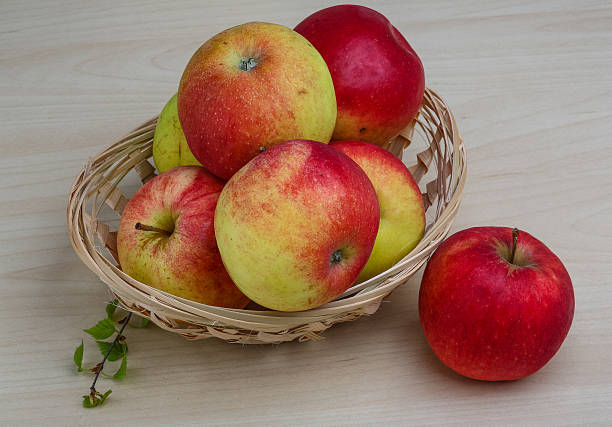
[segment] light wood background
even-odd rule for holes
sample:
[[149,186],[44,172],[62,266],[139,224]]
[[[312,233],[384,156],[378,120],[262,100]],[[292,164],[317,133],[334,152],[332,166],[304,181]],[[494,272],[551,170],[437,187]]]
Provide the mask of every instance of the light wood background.
[[[91,376],[75,372],[71,356],[87,328],[103,317],[108,294],[103,284],[75,257],[66,233],[65,202],[73,178],[89,156],[159,112],[174,91],[183,68],[193,51],[206,39],[225,28],[248,21],[263,20],[293,26],[310,13],[329,4],[324,1],[214,1],[199,2],[43,1],[0,0],[0,419],[0,425],[225,424],[275,425],[372,424],[612,424],[612,4],[608,1],[372,1],[367,4],[387,15],[409,40],[424,62],[428,85],[443,94],[455,113],[468,150],[468,183],[454,230],[476,225],[520,226],[548,244],[562,258],[574,282],[576,301],[574,324],[561,350],[543,370],[519,382],[485,383],[467,380],[446,369],[430,351],[421,332],[416,305],[420,274],[390,296],[375,316],[329,329],[322,342],[292,343],[275,346],[237,346],[214,340],[190,342],[154,327],[128,330],[130,349],[127,379],[120,383],[101,379],[98,390],[114,389],[104,408],[82,409],[80,396],[88,392]],[[93,341],[86,341],[85,363],[92,365],[99,360]]]

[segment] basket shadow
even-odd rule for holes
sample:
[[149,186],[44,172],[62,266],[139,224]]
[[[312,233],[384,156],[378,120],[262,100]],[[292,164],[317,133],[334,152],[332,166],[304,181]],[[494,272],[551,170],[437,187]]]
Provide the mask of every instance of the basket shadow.
[[[256,412],[262,416],[275,413],[275,403],[281,395],[286,403],[300,408],[303,413],[316,412],[323,403],[333,399],[338,411],[352,414],[370,410],[380,399],[411,400],[410,396],[419,395],[421,399],[438,402],[460,398],[497,399],[509,390],[520,391],[514,383],[488,383],[467,379],[453,372],[439,361],[425,340],[418,317],[418,288],[421,274],[418,274],[387,297],[377,313],[357,320],[336,325],[324,332],[322,340],[273,344],[236,345],[214,338],[190,341],[156,327],[130,331],[130,366],[126,386],[139,393],[150,385],[166,382],[173,385],[185,396],[195,396],[192,403],[205,401],[213,416],[220,416],[228,410],[249,416]],[[232,401],[242,402],[239,408],[227,400],[227,392],[232,392]]]

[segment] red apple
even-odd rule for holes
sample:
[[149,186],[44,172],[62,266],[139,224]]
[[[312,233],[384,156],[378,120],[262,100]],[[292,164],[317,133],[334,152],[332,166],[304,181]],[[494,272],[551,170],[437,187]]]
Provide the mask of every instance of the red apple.
[[407,126],[418,112],[423,96],[425,85],[424,71],[420,59],[399,31],[381,14],[366,7],[354,5],[338,5],[321,10],[311,15],[296,26],[295,30],[311,42],[324,58],[330,70],[335,88],[338,107],[338,116],[332,140],[356,139],[366,141],[379,145],[383,145]]
[[309,309],[328,302],[345,291],[356,279],[369,257],[376,237],[379,221],[379,208],[375,190],[363,170],[351,159],[339,151],[323,143],[302,140],[286,142],[272,147],[256,157],[230,179],[221,193],[215,215],[215,230],[218,244],[224,264],[235,283],[248,297],[262,306],[281,311],[296,311]]
[[250,301],[235,286],[224,267],[216,244],[213,221],[215,208],[224,183],[199,166],[181,166],[161,174],[148,182],[130,199],[122,214],[117,240],[119,260],[123,271],[135,279],[163,291],[188,299],[206,304],[234,308],[244,308]]
[[386,270],[395,264],[408,254],[419,242],[423,236],[425,228],[425,211],[421,193],[410,172],[403,162],[385,149],[369,143],[358,141],[340,141],[329,144],[354,160],[364,171],[372,182],[378,198],[380,210],[380,223],[374,247],[367,263],[357,281],[363,281],[375,276]]
[[312,45],[301,35],[284,26],[260,22],[253,22],[230,28],[216,35],[201,46],[191,58],[182,75],[178,92],[178,114],[188,145],[196,159],[212,173],[226,180],[261,151],[277,143],[294,139],[309,139],[328,143],[335,125],[337,110],[333,83],[325,61]]
[[419,297],[419,313],[425,336],[435,353],[443,363],[460,374],[475,379],[492,381],[521,379],[537,371],[551,359],[560,347],[571,326],[574,310],[574,297],[571,279],[559,258],[541,242],[526,232],[503,227],[477,227],[458,232],[441,244],[428,263],[422,280]]

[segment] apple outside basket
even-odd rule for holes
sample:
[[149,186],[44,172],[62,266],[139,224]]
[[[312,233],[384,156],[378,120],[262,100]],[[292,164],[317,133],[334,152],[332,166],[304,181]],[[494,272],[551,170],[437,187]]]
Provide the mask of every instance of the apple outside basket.
[[156,172],[149,160],[152,156],[152,143],[157,117],[145,123],[89,160],[76,178],[69,195],[67,210],[68,228],[72,244],[78,256],[109,288],[122,307],[149,319],[163,329],[177,333],[191,340],[214,337],[230,342],[247,344],[278,343],[294,340],[320,339],[322,332],[336,323],[354,320],[361,316],[375,313],[384,298],[400,285],[406,282],[424,263],[449,232],[460,203],[466,177],[466,153],[453,116],[443,99],[431,89],[426,89],[421,109],[412,124],[388,143],[386,148],[410,166],[410,170],[423,193],[427,221],[424,237],[412,251],[393,267],[373,278],[353,286],[333,301],[314,309],[291,313],[268,310],[232,309],[206,305],[188,300],[163,292],[137,281],[124,273],[117,266],[116,237],[120,216],[128,200],[125,194],[133,194],[138,187],[155,176]]

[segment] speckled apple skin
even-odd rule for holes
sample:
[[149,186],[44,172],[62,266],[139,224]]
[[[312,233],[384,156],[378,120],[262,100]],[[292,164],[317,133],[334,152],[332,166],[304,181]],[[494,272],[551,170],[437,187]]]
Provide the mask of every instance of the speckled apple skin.
[[423,236],[425,228],[425,211],[421,193],[408,168],[396,157],[385,149],[369,143],[357,141],[340,141],[329,144],[354,160],[364,171],[374,186],[379,201],[380,211],[380,223],[374,247],[366,265],[356,281],[361,282],[377,275],[391,267],[403,258],[419,243]]
[[159,172],[162,173],[179,166],[194,165],[202,166],[195,158],[191,152],[187,143],[178,117],[177,104],[177,95],[175,94],[166,104],[159,116],[154,135],[153,146],[153,156],[154,162]]
[[[212,173],[226,180],[260,152],[261,147],[268,148],[280,142],[296,139],[308,139],[328,143],[332,135],[337,113],[335,93],[331,76],[323,58],[306,39],[289,28],[275,24],[255,22],[233,27],[218,34],[202,45],[191,58],[182,75],[178,92],[178,114],[189,146],[195,157]],[[242,58],[254,58],[258,63],[247,72],[239,68]]]
[[[214,211],[224,183],[199,166],[181,166],[159,175],[142,186],[130,200],[123,211],[117,238],[119,260],[122,270],[135,279],[160,290],[188,299],[210,305],[235,308],[244,308],[250,300],[235,286],[224,267],[218,250],[214,233]],[[173,232],[169,237],[156,232],[137,230],[135,226],[137,222]]]
[[[331,300],[351,286],[366,263],[374,244],[379,222],[378,201],[373,186],[361,168],[343,153],[325,144],[312,141],[291,141],[274,146],[256,157],[230,179],[221,193],[215,215],[215,231],[222,258],[230,275],[238,287],[250,298],[262,306],[281,311],[296,311],[314,308]],[[342,256],[340,262],[332,263],[332,256],[338,250]]]
[[335,87],[338,107],[338,116],[332,140],[343,140],[356,139],[382,145],[402,131],[416,115],[421,105],[425,87],[425,79],[423,66],[418,56],[400,32],[381,14],[366,7],[355,5],[338,5],[315,12],[296,26],[295,30],[311,42],[324,58],[330,70]]
[[555,355],[569,331],[574,313],[574,295],[571,280],[565,268],[557,256],[541,242],[526,232],[520,230],[515,259],[526,266],[518,267],[507,262],[512,244],[512,229],[503,227],[475,227],[458,232],[442,243],[431,258],[424,272],[419,295],[419,314],[425,336],[431,347],[443,363],[460,374],[475,379],[492,381],[521,379],[539,370]]

